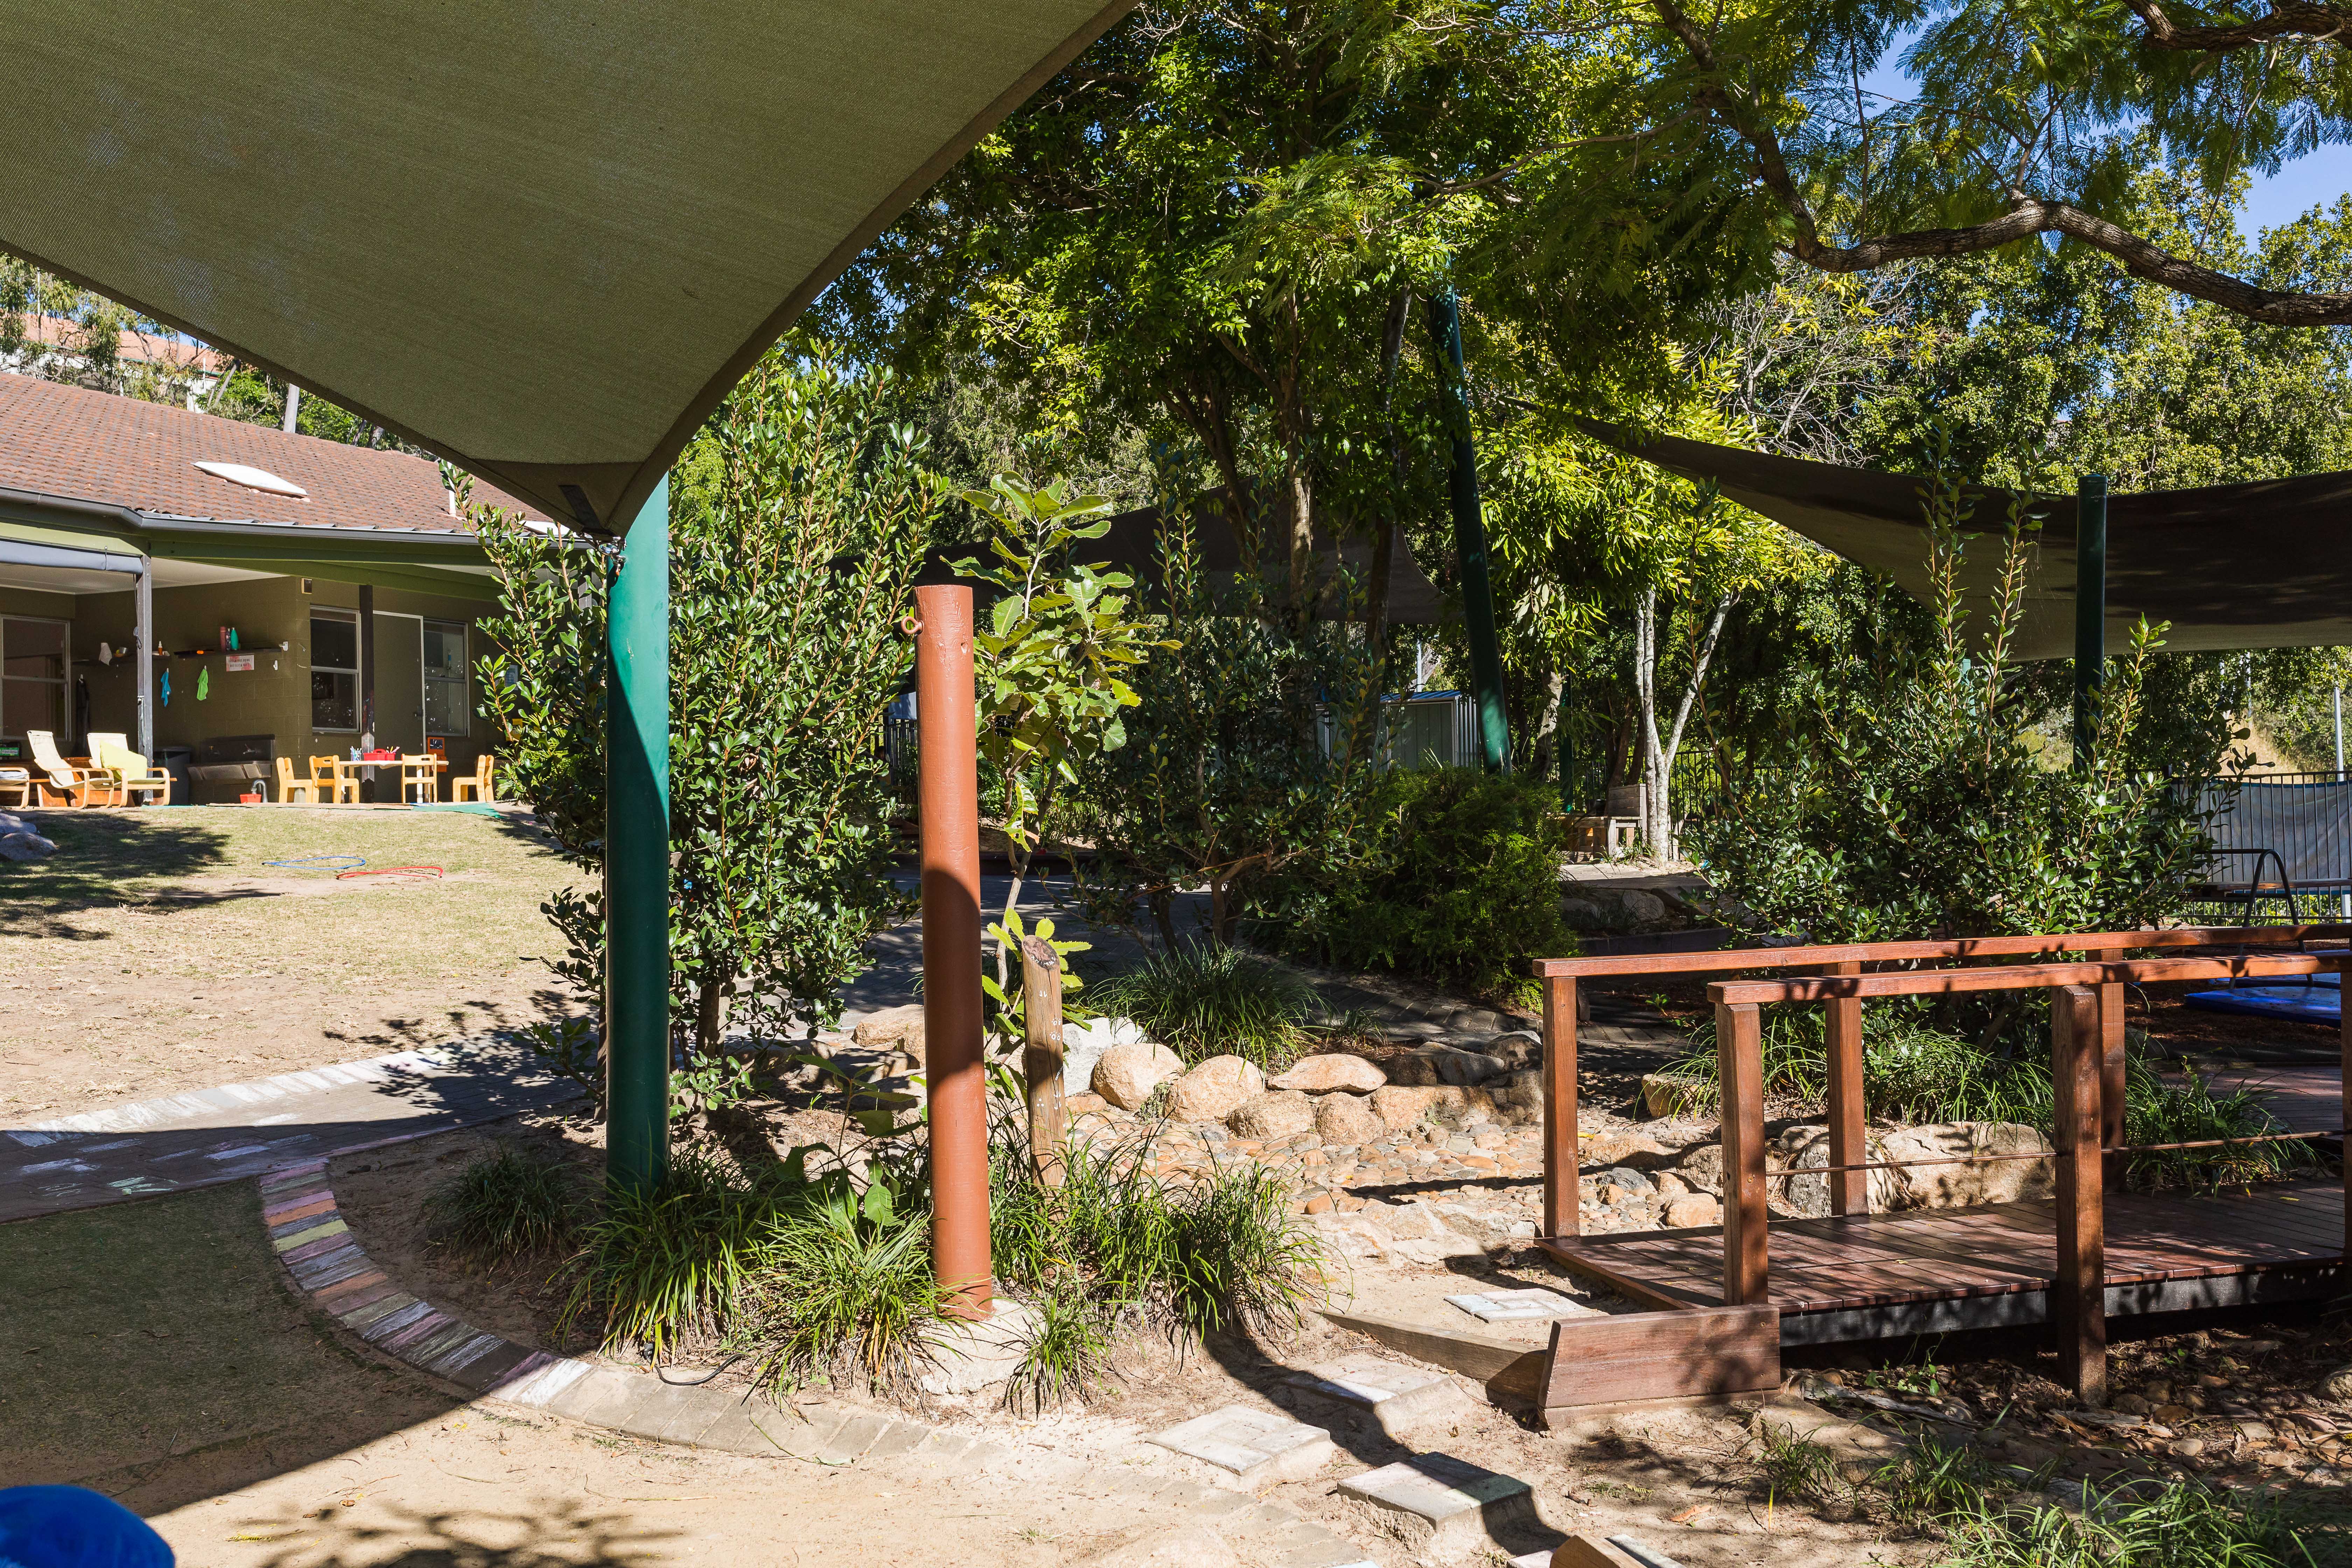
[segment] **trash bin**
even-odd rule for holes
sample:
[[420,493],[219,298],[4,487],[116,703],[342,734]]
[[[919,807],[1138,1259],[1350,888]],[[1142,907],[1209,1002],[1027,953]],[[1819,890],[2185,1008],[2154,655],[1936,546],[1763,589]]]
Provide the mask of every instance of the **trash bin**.
[[157,764],[173,781],[167,802],[169,805],[183,806],[190,805],[192,801],[190,772],[194,752],[193,747],[160,747]]

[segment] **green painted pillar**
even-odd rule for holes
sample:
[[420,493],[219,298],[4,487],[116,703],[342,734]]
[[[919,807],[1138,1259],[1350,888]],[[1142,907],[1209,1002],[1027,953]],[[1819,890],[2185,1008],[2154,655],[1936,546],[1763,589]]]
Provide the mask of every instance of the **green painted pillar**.
[[605,1016],[608,1127],[607,1178],[617,1188],[644,1194],[656,1188],[667,1174],[668,1157],[669,831],[668,826],[669,672],[668,657],[669,582],[667,479],[645,502],[624,541],[622,561],[610,584],[607,626],[605,900],[607,935]]
[[1440,371],[1444,416],[1451,439],[1450,497],[1455,542],[1461,569],[1465,624],[1480,721],[1484,764],[1487,772],[1509,773],[1510,754],[1496,619],[1467,396],[1457,297],[1450,287],[1433,291],[1429,301],[1428,319]]
[[2093,693],[2105,683],[2105,637],[2106,560],[2107,484],[2104,475],[2085,474],[2078,481],[2076,553],[2074,695],[2073,719],[2074,763],[2077,767],[2090,766],[2096,729]]

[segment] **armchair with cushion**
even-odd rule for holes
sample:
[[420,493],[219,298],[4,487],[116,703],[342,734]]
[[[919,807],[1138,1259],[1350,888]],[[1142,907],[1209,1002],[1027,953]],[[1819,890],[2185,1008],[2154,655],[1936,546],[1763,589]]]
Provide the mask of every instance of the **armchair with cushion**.
[[33,753],[33,769],[37,805],[82,806],[116,804],[119,797],[112,775],[105,769],[91,765],[87,759],[68,759],[60,754],[52,731],[28,731],[26,737]]
[[153,804],[135,799],[139,795],[161,795],[168,805],[173,781],[168,774],[151,765],[145,756],[129,750],[126,734],[119,732],[93,732],[88,737],[94,762],[112,776],[121,805]]

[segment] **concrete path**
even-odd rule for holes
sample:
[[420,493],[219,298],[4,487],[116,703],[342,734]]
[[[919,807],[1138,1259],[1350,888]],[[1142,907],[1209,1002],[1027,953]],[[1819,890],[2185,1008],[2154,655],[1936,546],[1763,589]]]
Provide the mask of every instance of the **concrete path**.
[[0,1127],[0,1222],[248,1178],[286,1164],[443,1131],[562,1102],[580,1093],[576,1085],[544,1073],[519,1046],[488,1039],[401,1052],[14,1127]]

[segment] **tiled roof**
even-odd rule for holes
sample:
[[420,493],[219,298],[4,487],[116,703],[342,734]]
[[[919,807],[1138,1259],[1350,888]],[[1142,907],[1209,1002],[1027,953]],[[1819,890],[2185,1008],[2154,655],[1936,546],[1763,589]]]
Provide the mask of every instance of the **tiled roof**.
[[[0,486],[191,518],[444,532],[468,532],[461,519],[451,517],[436,464],[428,458],[342,444],[171,406],[7,374],[0,374]],[[309,492],[303,499],[277,496],[230,482],[196,468],[199,460],[247,465],[289,479]],[[475,485],[475,500],[511,509],[522,504],[487,484]]]
[[[187,374],[215,375],[225,372],[232,363],[231,357],[199,343],[125,328],[118,331],[116,357],[124,363],[147,364]],[[50,350],[64,349],[70,354],[83,330],[78,323],[50,316],[25,316],[21,322],[24,338]]]

